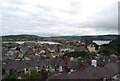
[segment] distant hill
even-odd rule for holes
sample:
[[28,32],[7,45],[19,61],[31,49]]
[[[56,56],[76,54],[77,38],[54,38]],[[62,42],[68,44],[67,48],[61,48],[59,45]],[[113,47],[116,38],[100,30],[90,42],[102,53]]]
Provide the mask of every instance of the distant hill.
[[44,38],[45,37],[41,37],[34,35],[30,35],[24,34],[22,35],[12,35],[2,36],[2,40],[5,41],[28,41],[39,40],[43,40]]
[[120,35],[98,35],[94,36],[63,36],[51,37],[52,38],[61,38],[71,40],[77,40],[82,39],[86,39],[99,40],[113,40],[119,37],[120,37]]
[[113,40],[119,37],[120,37],[120,35],[103,35],[89,36],[63,36],[49,37],[42,37],[34,35],[31,35],[23,34],[21,35],[12,35],[2,36],[2,40],[5,41],[30,41],[43,40],[53,40],[51,39],[56,40],[60,40],[64,39],[65,40],[75,40],[86,39],[99,40]]

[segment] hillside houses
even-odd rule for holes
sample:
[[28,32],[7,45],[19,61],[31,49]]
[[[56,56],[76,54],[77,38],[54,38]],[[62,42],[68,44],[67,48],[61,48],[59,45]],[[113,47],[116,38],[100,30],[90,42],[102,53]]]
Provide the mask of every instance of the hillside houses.
[[51,76],[48,78],[48,81],[54,81],[55,79],[58,80],[63,80],[64,78],[64,81],[71,80],[79,80],[77,79],[82,80],[88,81],[86,80],[99,81],[105,81],[105,79],[112,81],[112,80],[117,79],[118,81],[119,77],[119,70],[118,72],[119,64],[117,63],[112,62],[114,63],[109,63],[107,64],[103,67],[97,67],[97,68],[92,66],[88,67],[85,69],[80,71],[80,70],[72,72],[70,71],[66,73],[59,74]]
[[[118,57],[115,55],[114,54],[110,56],[105,56],[101,54],[98,54],[98,48],[96,51],[96,48],[94,44],[86,44],[85,42],[77,41],[71,41],[69,42],[67,41],[63,43],[59,43],[51,44],[44,42],[46,43],[32,42],[27,42],[19,44],[14,42],[8,43],[3,43],[3,49],[2,53],[3,59],[2,66],[3,74],[3,79],[10,75],[16,75],[23,78],[21,79],[24,79],[25,78],[21,76],[24,75],[31,75],[37,73],[41,73],[44,67],[45,72],[48,72],[48,80],[53,79],[60,79],[58,78],[65,79],[91,79],[89,78],[95,79],[112,78],[113,76],[118,74],[117,71],[113,66],[117,67],[116,63],[118,63]],[[84,57],[80,56],[79,57],[75,57],[63,56],[67,53],[70,52],[74,52],[76,51],[83,51],[88,52],[88,57]],[[111,70],[108,66],[113,67],[113,72],[111,71],[110,75],[106,75],[110,73],[108,70]],[[49,72],[54,72],[56,76],[52,75],[54,76],[49,75]],[[97,61],[96,62],[94,65],[93,60]],[[104,74],[105,75],[101,75],[103,71]],[[85,76],[88,76],[88,78],[85,78]],[[104,72],[108,72],[106,74]],[[107,70],[105,69],[109,69]],[[12,45],[14,46],[11,46]],[[64,77],[65,76],[67,77]]]

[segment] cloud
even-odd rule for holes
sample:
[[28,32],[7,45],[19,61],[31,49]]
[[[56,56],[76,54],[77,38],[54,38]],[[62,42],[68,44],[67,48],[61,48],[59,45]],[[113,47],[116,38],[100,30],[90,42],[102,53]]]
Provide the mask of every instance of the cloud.
[[2,21],[2,35],[17,34],[34,34],[42,36],[50,36],[77,35],[90,35],[109,34],[117,34],[118,32],[117,22],[118,14],[117,10],[118,0],[2,0],[0,4],[1,5],[0,8],[2,12],[0,12],[0,14],[2,18],[1,23]]

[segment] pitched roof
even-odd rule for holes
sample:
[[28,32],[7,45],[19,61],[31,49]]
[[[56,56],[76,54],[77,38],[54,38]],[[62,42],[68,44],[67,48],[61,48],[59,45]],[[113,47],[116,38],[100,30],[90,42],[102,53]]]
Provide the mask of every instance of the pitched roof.
[[13,60],[6,62],[2,62],[7,64],[2,64],[2,68],[8,70],[13,69],[17,69],[17,70],[25,68],[35,67],[36,66],[40,66],[40,62],[39,62],[35,60],[30,61],[22,60],[23,61],[17,60],[15,61]]
[[112,63],[108,63],[107,65],[104,66],[106,67],[100,67],[98,68],[94,67],[90,67],[82,71],[77,71],[70,74],[66,73],[58,74],[59,75],[54,75],[52,78],[52,76],[48,79],[100,79],[105,78],[109,79],[116,74],[118,74],[119,73],[118,68],[118,63],[114,63],[116,62]]

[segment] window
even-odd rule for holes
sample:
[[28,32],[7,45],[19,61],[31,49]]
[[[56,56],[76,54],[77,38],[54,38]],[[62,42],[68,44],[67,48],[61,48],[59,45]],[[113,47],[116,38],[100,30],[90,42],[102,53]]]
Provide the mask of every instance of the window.
[[26,67],[26,71],[29,71],[28,67],[27,69]]

